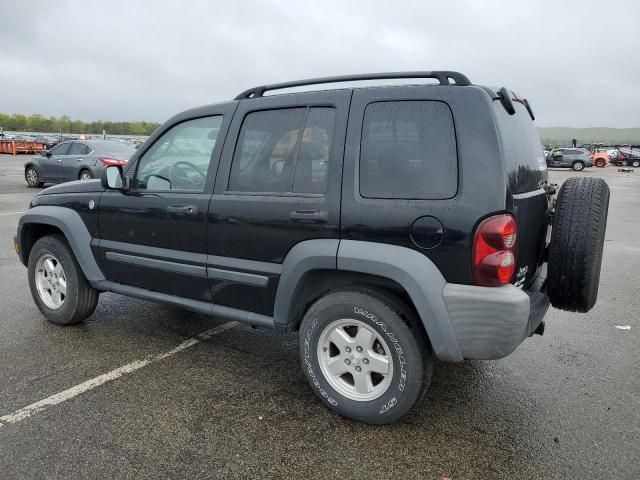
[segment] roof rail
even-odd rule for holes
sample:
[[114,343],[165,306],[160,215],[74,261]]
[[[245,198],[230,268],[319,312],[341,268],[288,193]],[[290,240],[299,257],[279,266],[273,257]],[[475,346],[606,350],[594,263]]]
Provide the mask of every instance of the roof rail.
[[[253,98],[263,97],[266,91],[283,89],[302,86],[333,83],[373,80],[393,79],[424,78],[433,78],[438,80],[441,85],[452,85],[467,86],[472,85],[470,81],[464,74],[453,71],[416,71],[412,72],[393,72],[349,75],[317,78],[279,83],[254,87],[247,90],[236,96],[234,100],[239,100]],[[450,83],[451,79],[455,83]]]

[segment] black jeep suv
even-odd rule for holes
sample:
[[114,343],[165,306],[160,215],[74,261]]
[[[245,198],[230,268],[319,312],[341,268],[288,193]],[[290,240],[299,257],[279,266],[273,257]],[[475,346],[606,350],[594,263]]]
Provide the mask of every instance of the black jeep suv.
[[[100,292],[108,291],[173,305],[204,314],[286,332],[299,331],[300,363],[315,393],[330,408],[347,417],[373,424],[397,420],[417,402],[430,384],[433,360],[497,359],[510,354],[527,336],[544,331],[542,320],[550,304],[569,311],[587,312],[596,302],[609,196],[607,184],[595,178],[571,178],[559,190],[547,182],[546,165],[529,102],[511,91],[474,85],[461,73],[440,71],[378,74],[325,78],[261,86],[248,90],[229,102],[197,108],[177,115],[160,127],[125,166],[108,166],[101,180],[65,183],[40,192],[20,220],[14,244],[27,269],[34,302],[50,322],[75,325],[93,313]],[[264,95],[268,91],[319,84],[402,78],[436,79],[436,84],[367,87]]]

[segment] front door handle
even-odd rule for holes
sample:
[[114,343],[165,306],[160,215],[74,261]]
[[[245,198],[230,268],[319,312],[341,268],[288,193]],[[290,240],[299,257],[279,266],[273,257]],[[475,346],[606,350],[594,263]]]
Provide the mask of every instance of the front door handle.
[[172,213],[182,215],[189,215],[194,216],[198,214],[198,207],[195,205],[171,205],[166,208],[167,213]]
[[58,159],[56,160],[58,163],[62,163],[62,159]]
[[327,223],[329,220],[329,211],[320,210],[297,210],[291,212],[289,216],[290,220],[297,222],[304,223]]

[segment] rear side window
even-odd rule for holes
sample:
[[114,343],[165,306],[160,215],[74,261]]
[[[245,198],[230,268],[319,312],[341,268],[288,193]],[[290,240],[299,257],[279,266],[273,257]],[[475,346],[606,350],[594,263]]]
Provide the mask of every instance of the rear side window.
[[410,199],[444,199],[453,197],[457,190],[458,172],[456,142],[452,114],[446,103],[434,101],[395,101],[393,102],[377,102],[368,105],[365,111],[361,144],[361,153],[359,169],[360,179],[360,195],[369,198]]
[[335,120],[335,109],[331,107],[313,107],[309,108],[292,108],[258,111],[247,114],[243,122],[234,154],[229,181],[228,191],[262,193],[325,193],[330,162]]

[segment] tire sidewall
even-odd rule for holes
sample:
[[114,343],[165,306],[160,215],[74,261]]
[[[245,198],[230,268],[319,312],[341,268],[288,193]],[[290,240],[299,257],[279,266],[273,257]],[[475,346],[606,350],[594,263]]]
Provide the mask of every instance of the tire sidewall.
[[[317,309],[315,304],[309,311],[300,329],[300,351],[302,368],[316,394],[328,406],[343,416],[371,423],[386,423],[402,416],[415,402],[420,394],[425,372],[423,358],[416,341],[408,336],[409,329],[396,328],[382,318],[395,314],[381,303],[368,301],[366,305],[346,300],[324,305]],[[386,342],[393,365],[393,378],[386,392],[378,398],[368,401],[357,401],[346,398],[334,389],[324,377],[318,361],[317,347],[321,333],[332,322],[340,319],[356,319],[366,324],[380,335]]]
[[[48,236],[40,239],[35,243],[30,253],[28,263],[28,277],[29,285],[33,299],[41,313],[51,322],[58,324],[66,324],[73,315],[76,310],[79,298],[78,285],[78,271],[75,263],[62,240],[54,236]],[[64,271],[67,284],[67,289],[64,303],[59,309],[51,309],[43,302],[37,290],[35,279],[36,265],[39,258],[46,254],[53,255],[61,264]]]

